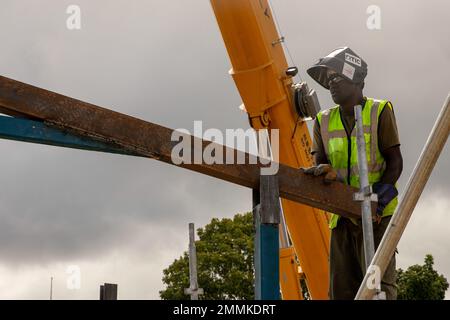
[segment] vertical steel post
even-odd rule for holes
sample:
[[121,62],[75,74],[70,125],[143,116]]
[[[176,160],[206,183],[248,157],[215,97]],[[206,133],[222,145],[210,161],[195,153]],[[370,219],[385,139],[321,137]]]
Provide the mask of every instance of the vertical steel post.
[[[354,108],[355,116],[356,133],[358,156],[358,163],[360,186],[360,190],[358,194],[355,194],[355,200],[360,201],[361,202],[363,235],[366,273],[371,273],[370,264],[375,252],[373,226],[372,220],[371,203],[372,200],[377,200],[376,194],[372,194],[372,190],[368,178],[368,165],[366,151],[366,146],[363,129],[362,106],[357,104]],[[381,291],[380,283],[376,283],[376,292],[375,299],[385,299],[385,295]]]
[[369,266],[375,251],[374,248],[374,239],[371,208],[371,197],[372,193],[368,178],[368,169],[366,151],[366,145],[364,137],[362,114],[362,109],[361,105],[354,106],[356,128],[356,132],[358,155],[358,162],[360,186],[360,191],[356,200],[361,201],[362,216],[362,220],[364,243],[365,263],[367,269]]
[[53,300],[53,277],[51,277],[50,293],[50,300]]
[[189,223],[189,265],[190,283],[190,287],[185,289],[185,294],[189,294],[191,296],[191,300],[198,300],[199,295],[203,294],[203,289],[198,287],[197,266],[197,259],[195,243],[195,236],[194,223]]
[[279,239],[280,207],[278,185],[278,180],[276,176],[272,175],[260,175],[260,190],[253,190],[253,210],[256,233],[255,234],[255,300],[276,300],[280,299],[279,269]]

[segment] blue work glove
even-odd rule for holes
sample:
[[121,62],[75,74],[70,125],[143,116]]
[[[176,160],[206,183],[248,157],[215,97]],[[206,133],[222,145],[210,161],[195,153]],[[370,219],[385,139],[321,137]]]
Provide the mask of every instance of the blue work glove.
[[398,195],[398,191],[394,185],[390,184],[385,184],[377,182],[377,183],[373,184],[372,187],[373,192],[377,194],[378,198],[377,215],[381,216],[383,211],[388,204]]

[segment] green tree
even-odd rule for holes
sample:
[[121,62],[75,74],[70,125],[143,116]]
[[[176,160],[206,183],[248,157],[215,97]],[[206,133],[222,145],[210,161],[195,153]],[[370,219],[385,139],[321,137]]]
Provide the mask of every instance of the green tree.
[[401,268],[397,270],[398,300],[443,300],[445,297],[445,293],[449,286],[447,279],[443,275],[439,275],[437,271],[433,269],[434,260],[432,255],[428,254],[425,258],[425,265],[415,265],[411,266],[404,272]]
[[[214,219],[206,226],[197,230],[199,238],[196,243],[198,266],[198,277],[199,287],[204,288],[204,295],[200,295],[200,299],[254,299],[254,271],[253,267],[254,231],[252,212],[244,214],[236,214],[233,219]],[[163,270],[163,279],[166,289],[159,292],[162,299],[181,300],[190,298],[184,294],[184,289],[189,287],[189,266],[188,253],[184,252],[182,256],[174,261],[168,268]]]

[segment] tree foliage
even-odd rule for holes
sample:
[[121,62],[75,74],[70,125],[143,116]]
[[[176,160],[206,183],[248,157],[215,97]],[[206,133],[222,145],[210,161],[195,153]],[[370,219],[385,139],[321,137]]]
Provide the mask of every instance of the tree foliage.
[[[200,299],[254,299],[253,245],[254,230],[252,212],[244,214],[236,214],[233,219],[213,219],[206,227],[197,229],[199,238],[196,243],[198,266],[198,286],[204,289],[204,295],[200,295]],[[167,289],[160,291],[160,298],[177,300],[190,299],[184,292],[184,288],[189,288],[189,264],[188,253],[184,252],[182,256],[174,261],[168,268],[163,270],[163,280]]]
[[416,265],[410,266],[405,272],[401,269],[397,269],[398,300],[443,300],[445,297],[445,293],[449,286],[447,279],[443,275],[439,275],[437,271],[433,269],[434,260],[432,255],[428,254],[425,258],[425,265]]

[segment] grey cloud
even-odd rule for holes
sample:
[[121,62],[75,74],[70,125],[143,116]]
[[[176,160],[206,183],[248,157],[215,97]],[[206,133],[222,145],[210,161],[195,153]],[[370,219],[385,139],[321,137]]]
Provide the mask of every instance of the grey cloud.
[[[68,260],[79,255],[94,257],[116,247],[124,246],[134,238],[136,230],[143,224],[157,228],[171,226],[175,228],[184,228],[188,222],[197,221],[204,223],[213,216],[231,215],[243,207],[251,208],[251,195],[249,190],[222,182],[216,182],[211,178],[206,177],[148,159],[128,159],[123,156],[58,149],[46,147],[31,147],[27,144],[13,145],[9,142],[0,144],[4,148],[18,152],[21,157],[29,151],[33,151],[33,161],[39,164],[38,168],[30,166],[24,167],[12,158],[11,162],[3,160],[6,168],[14,168],[3,176],[3,181],[17,181],[3,186],[0,199],[2,205],[0,212],[3,221],[0,225],[0,250],[4,263],[45,262],[52,254]],[[211,206],[216,203],[217,209]]]

